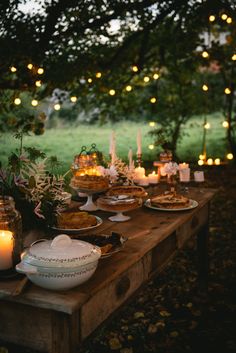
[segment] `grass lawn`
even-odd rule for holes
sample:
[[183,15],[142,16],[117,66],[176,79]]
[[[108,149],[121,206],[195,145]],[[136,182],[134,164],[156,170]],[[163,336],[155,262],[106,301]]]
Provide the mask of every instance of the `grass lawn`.
[[[142,132],[142,140],[143,160],[148,161],[157,160],[157,155],[161,148],[156,148],[152,151],[147,147],[154,141],[147,133],[152,129],[147,123],[121,122],[117,124],[111,124],[103,126],[93,125],[83,125],[61,128],[47,129],[43,136],[26,136],[24,139],[24,146],[33,146],[45,152],[48,156],[52,155],[56,155],[62,163],[62,171],[68,170],[75,154],[80,152],[81,146],[86,145],[88,148],[92,143],[96,143],[98,149],[102,151],[107,158],[109,150],[109,140],[112,129],[116,132],[117,154],[122,159],[127,160],[129,147],[132,147],[134,155],[136,152],[136,140],[137,130],[140,128]],[[178,155],[184,161],[197,161],[199,155],[201,152],[203,127],[202,129],[203,117],[193,117],[183,129],[183,136],[178,146]],[[221,124],[223,120],[222,115],[218,114],[214,114],[207,119],[211,125],[211,129],[207,131],[207,148],[208,156],[214,158],[219,157],[223,159],[226,153],[225,139],[225,130]],[[0,161],[5,164],[10,153],[19,147],[19,141],[7,133],[0,136]]]

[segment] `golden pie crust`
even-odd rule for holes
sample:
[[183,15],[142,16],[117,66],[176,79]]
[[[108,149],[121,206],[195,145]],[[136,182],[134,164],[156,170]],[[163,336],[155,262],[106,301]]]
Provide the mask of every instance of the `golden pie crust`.
[[147,194],[143,187],[135,186],[113,186],[107,193],[107,195],[111,196],[126,195],[132,197],[145,197]]
[[57,219],[57,224],[58,228],[67,229],[78,229],[85,228],[97,225],[97,218],[93,215],[86,213],[88,212],[76,211],[68,211],[60,214]]
[[82,189],[95,190],[103,190],[108,188],[109,186],[109,182],[108,178],[102,176],[92,175],[82,175],[78,176],[74,176],[71,181],[71,185],[74,187]]
[[188,207],[190,203],[190,200],[186,197],[182,195],[178,194],[174,192],[170,192],[168,193],[160,194],[160,195],[153,197],[152,197],[150,201],[152,206],[160,208],[175,209],[186,207]]

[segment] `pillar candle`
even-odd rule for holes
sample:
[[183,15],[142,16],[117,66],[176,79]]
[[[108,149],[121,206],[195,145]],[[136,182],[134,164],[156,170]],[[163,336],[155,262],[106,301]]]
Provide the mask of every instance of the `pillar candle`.
[[179,166],[179,170],[180,170],[184,169],[189,168],[189,164],[188,164],[184,162],[182,163],[180,163]]
[[0,270],[5,270],[10,269],[13,265],[12,257],[13,249],[13,234],[11,231],[5,230],[0,230]]
[[150,184],[157,184],[158,182],[158,176],[155,172],[154,170],[153,172],[148,175],[148,179]]
[[187,167],[187,168],[180,169],[179,172],[180,182],[189,182],[190,180],[190,168]]
[[146,178],[145,174],[143,177],[139,178],[138,185],[143,186],[148,186],[149,184],[149,180],[147,176]]

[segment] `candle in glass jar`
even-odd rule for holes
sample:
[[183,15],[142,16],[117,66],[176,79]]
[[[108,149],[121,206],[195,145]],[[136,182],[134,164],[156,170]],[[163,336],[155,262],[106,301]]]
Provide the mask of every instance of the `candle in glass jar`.
[[188,164],[184,162],[182,163],[180,163],[179,166],[179,170],[189,168],[189,164]]
[[5,270],[10,269],[13,265],[12,255],[13,251],[13,234],[11,231],[5,230],[0,230],[0,270]]
[[153,172],[148,175],[148,180],[150,184],[157,184],[158,182],[158,176],[155,172],[154,170]]

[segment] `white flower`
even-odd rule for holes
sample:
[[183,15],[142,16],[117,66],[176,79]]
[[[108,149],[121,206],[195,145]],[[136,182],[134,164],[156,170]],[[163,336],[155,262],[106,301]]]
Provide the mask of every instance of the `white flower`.
[[116,182],[118,179],[118,174],[119,174],[114,165],[111,165],[110,168],[106,169],[107,173],[107,174],[109,177],[112,183],[113,181],[113,183]]
[[179,168],[177,163],[173,162],[168,162],[170,163],[166,163],[162,168],[162,172],[163,174],[161,175],[167,175],[171,176],[172,175],[176,175],[177,172]]

